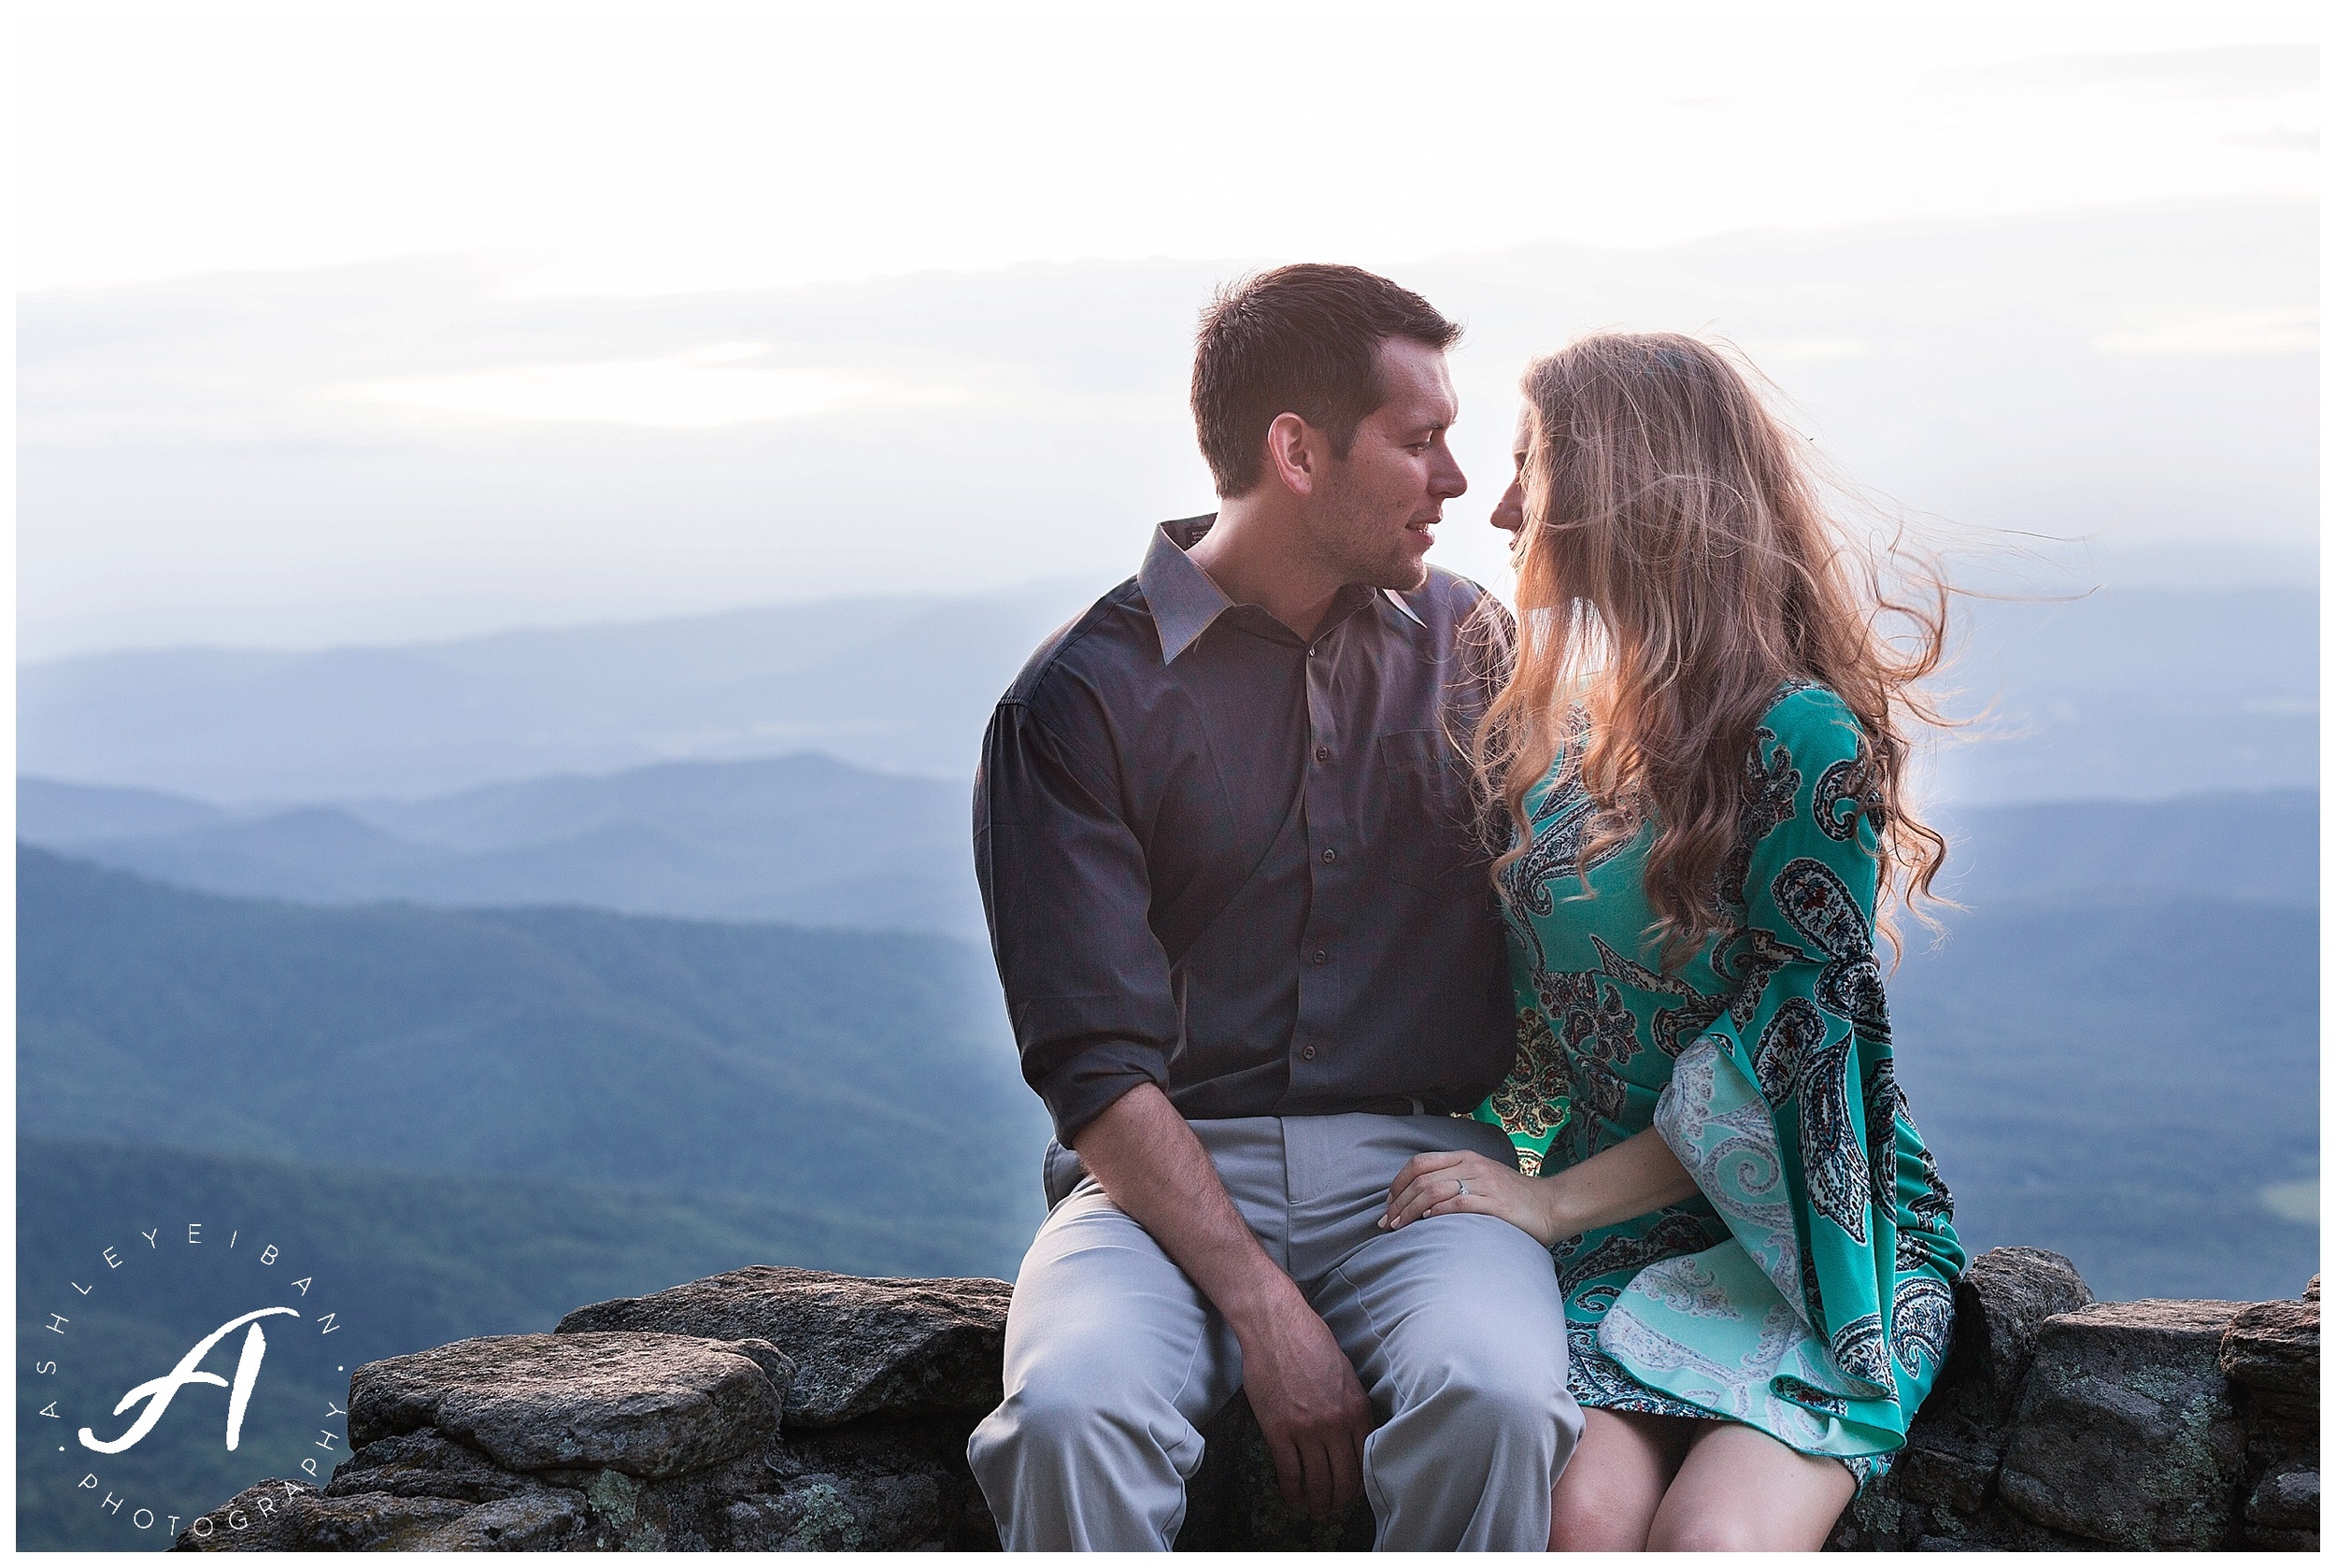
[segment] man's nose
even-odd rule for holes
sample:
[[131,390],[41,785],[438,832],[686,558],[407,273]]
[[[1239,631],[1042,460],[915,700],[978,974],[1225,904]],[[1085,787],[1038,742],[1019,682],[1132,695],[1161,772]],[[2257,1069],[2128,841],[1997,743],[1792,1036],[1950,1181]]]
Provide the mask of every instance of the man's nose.
[[1441,499],[1454,499],[1465,493],[1467,487],[1465,476],[1448,448],[1439,449],[1440,462],[1436,464],[1432,475],[1431,489]]

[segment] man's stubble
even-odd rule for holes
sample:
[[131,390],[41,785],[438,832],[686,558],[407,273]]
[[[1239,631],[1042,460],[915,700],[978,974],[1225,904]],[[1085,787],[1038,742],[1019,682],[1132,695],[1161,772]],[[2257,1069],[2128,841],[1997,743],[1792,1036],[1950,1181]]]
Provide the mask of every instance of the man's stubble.
[[1403,524],[1410,507],[1391,508],[1384,499],[1373,495],[1347,461],[1334,459],[1325,465],[1318,485],[1318,503],[1307,531],[1309,544],[1328,574],[1346,583],[1408,592],[1423,587],[1428,576],[1424,556],[1418,554],[1410,531]]

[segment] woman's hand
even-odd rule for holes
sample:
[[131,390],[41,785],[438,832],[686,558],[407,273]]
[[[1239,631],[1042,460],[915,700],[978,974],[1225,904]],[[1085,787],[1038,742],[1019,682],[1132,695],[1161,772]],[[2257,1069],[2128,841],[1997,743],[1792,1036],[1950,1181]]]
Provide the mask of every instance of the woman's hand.
[[1557,1212],[1555,1183],[1527,1176],[1506,1164],[1474,1152],[1454,1151],[1420,1154],[1406,1162],[1392,1184],[1387,1207],[1378,1223],[1382,1229],[1399,1229],[1416,1220],[1456,1213],[1481,1213],[1506,1219],[1546,1247],[1578,1230]]

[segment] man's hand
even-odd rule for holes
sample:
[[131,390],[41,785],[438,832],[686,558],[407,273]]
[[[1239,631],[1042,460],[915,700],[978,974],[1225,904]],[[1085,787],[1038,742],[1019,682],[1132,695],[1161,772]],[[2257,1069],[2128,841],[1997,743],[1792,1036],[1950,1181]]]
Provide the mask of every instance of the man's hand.
[[1286,1274],[1270,1259],[1240,1215],[1191,1128],[1159,1089],[1147,1083],[1123,1095],[1075,1134],[1075,1147],[1086,1166],[1116,1205],[1142,1226],[1224,1317],[1243,1348],[1245,1388],[1273,1457],[1284,1499],[1323,1519],[1342,1511],[1360,1494],[1362,1444],[1374,1426],[1373,1412],[1350,1363],[1329,1329]]
[[1292,1290],[1289,1304],[1270,1310],[1246,1330],[1234,1325],[1242,1345],[1245,1388],[1274,1461],[1284,1502],[1323,1521],[1341,1513],[1360,1494],[1363,1445],[1374,1426],[1374,1413],[1357,1376],[1328,1327]]

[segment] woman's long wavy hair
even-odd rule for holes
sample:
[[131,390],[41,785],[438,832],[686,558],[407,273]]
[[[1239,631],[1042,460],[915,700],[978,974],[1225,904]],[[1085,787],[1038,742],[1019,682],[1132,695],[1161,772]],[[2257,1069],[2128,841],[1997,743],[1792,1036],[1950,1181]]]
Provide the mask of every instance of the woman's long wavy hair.
[[[1471,748],[1481,781],[1509,820],[1504,866],[1531,842],[1525,798],[1562,755],[1597,808],[1579,854],[1586,866],[1653,821],[1658,829],[1644,867],[1656,942],[1667,970],[1741,921],[1723,877],[1741,841],[1740,818],[1756,726],[1786,680],[1816,681],[1838,694],[1862,728],[1869,761],[1863,795],[1880,840],[1879,926],[1898,948],[1889,906],[1926,897],[1945,856],[1944,838],[1916,817],[1906,796],[1912,727],[1945,721],[1916,686],[1941,665],[1948,591],[1935,570],[1906,572],[1904,551],[1862,549],[1829,509],[1814,463],[1734,364],[1708,344],[1675,334],[1599,334],[1532,363],[1522,380],[1531,431],[1524,463],[1525,523],[1517,545],[1518,611],[1514,674],[1479,725]],[[1899,565],[1899,590],[1885,587],[1883,556]]]

